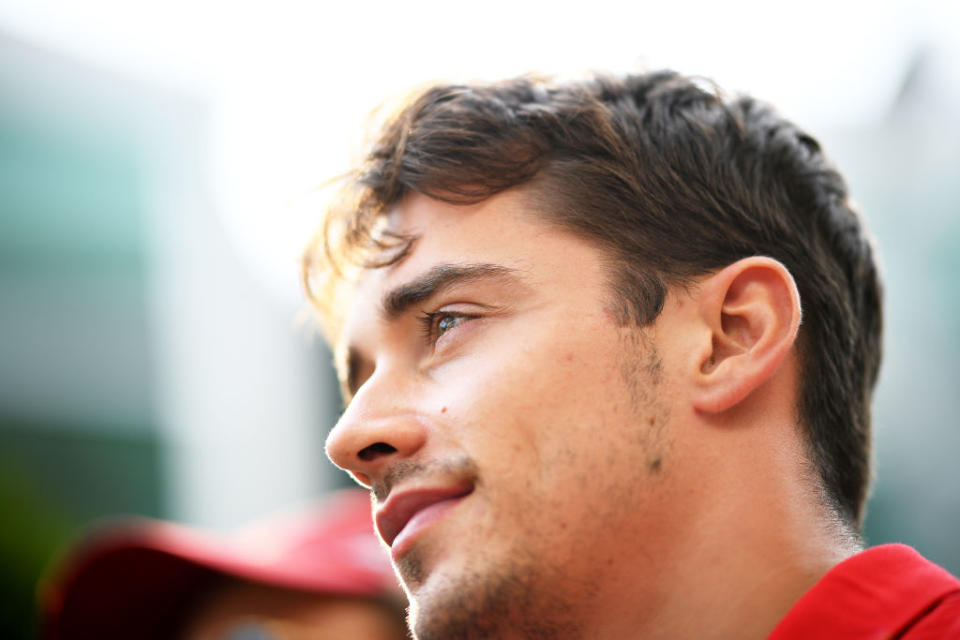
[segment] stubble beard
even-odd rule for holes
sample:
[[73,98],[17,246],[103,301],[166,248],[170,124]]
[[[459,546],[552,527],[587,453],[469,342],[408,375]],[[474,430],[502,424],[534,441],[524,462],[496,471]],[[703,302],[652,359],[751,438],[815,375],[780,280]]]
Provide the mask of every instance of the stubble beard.
[[[394,566],[405,586],[410,604],[408,623],[415,640],[482,640],[516,638],[528,638],[532,640],[575,639],[581,636],[568,620],[571,608],[546,595],[551,592],[550,583],[564,582],[562,575],[547,581],[544,562],[516,548],[510,559],[495,561],[480,549],[473,558],[474,566],[484,567],[483,573],[468,566],[454,576],[427,576],[425,552],[415,545]],[[395,465],[383,481],[374,485],[374,493],[379,500],[385,499],[393,485],[411,477],[432,475],[463,478],[477,476],[476,464],[466,455],[435,465],[404,463]]]
[[546,581],[541,568],[531,561],[514,561],[508,565],[491,566],[484,574],[468,569],[458,572],[455,579],[444,576],[436,578],[438,584],[430,586],[427,593],[416,587],[424,585],[423,560],[416,550],[412,550],[396,565],[405,585],[415,585],[410,594],[409,625],[415,640],[484,640],[518,638],[533,640],[573,640],[581,637],[578,628],[569,618],[570,607],[558,600],[546,600],[545,596],[550,590],[542,588]]

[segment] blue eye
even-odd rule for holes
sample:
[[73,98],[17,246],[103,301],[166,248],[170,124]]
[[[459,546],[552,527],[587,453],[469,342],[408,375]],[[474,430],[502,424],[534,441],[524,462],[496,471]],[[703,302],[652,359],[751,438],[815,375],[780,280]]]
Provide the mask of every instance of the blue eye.
[[458,316],[448,315],[443,315],[436,323],[435,337],[438,339],[445,333],[456,326],[463,317]]
[[429,344],[433,344],[449,331],[453,329],[470,316],[456,313],[439,311],[440,312],[424,312],[420,319],[422,325],[424,335]]

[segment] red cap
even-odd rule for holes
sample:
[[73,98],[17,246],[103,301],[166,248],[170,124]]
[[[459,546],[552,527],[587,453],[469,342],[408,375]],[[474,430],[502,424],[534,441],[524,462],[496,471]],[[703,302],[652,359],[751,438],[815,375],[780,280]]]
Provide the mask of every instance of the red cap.
[[218,576],[228,576],[268,585],[325,594],[352,596],[377,596],[396,592],[397,584],[386,555],[373,533],[368,493],[361,491],[345,491],[333,495],[318,507],[278,516],[225,537],[162,521],[139,518],[101,528],[76,547],[40,592],[45,638],[63,640],[78,638],[168,638],[182,621],[203,588]]

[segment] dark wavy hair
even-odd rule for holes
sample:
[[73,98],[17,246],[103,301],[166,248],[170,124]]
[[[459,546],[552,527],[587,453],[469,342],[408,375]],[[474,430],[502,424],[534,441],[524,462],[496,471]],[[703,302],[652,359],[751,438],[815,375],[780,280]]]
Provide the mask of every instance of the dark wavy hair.
[[658,318],[668,288],[751,255],[765,255],[781,261],[794,277],[800,293],[803,320],[798,341],[801,371],[796,410],[824,499],[848,524],[860,528],[870,477],[870,402],[881,359],[882,291],[873,249],[860,219],[851,206],[843,178],[827,159],[815,139],[751,97],[724,95],[710,83],[667,71],[622,77],[598,76],[566,84],[528,76],[494,84],[434,86],[417,94],[383,124],[360,165],[344,179],[339,200],[328,210],[324,225],[304,255],[303,274],[308,296],[321,311],[329,332],[336,333],[336,285],[348,264],[372,268],[400,259],[410,243],[382,231],[382,218],[410,191],[453,203],[473,203],[522,184],[547,218],[608,250],[616,269],[611,288],[619,321],[644,326]]

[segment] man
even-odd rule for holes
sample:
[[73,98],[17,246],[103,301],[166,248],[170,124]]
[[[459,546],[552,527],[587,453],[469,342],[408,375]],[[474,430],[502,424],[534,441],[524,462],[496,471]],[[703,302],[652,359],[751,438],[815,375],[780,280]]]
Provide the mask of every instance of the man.
[[870,398],[880,364],[881,288],[871,246],[843,185],[815,140],[750,97],[728,98],[700,82],[664,72],[559,84],[527,77],[492,85],[435,87],[419,95],[385,125],[306,256],[303,276],[337,354],[349,406],[327,440],[329,457],[373,491],[376,525],[411,601],[410,624],[417,638],[731,638],[960,636],[960,582],[903,546],[861,551],[859,536],[869,478]]
[[340,640],[344,638],[362,638],[366,640],[400,640],[406,637],[396,580],[377,546],[369,521],[369,499],[359,491],[337,493],[319,505],[275,517],[227,536],[217,536],[167,522],[147,520],[118,524],[102,529],[74,550],[41,592],[45,639],[60,640],[96,638],[210,640]]

